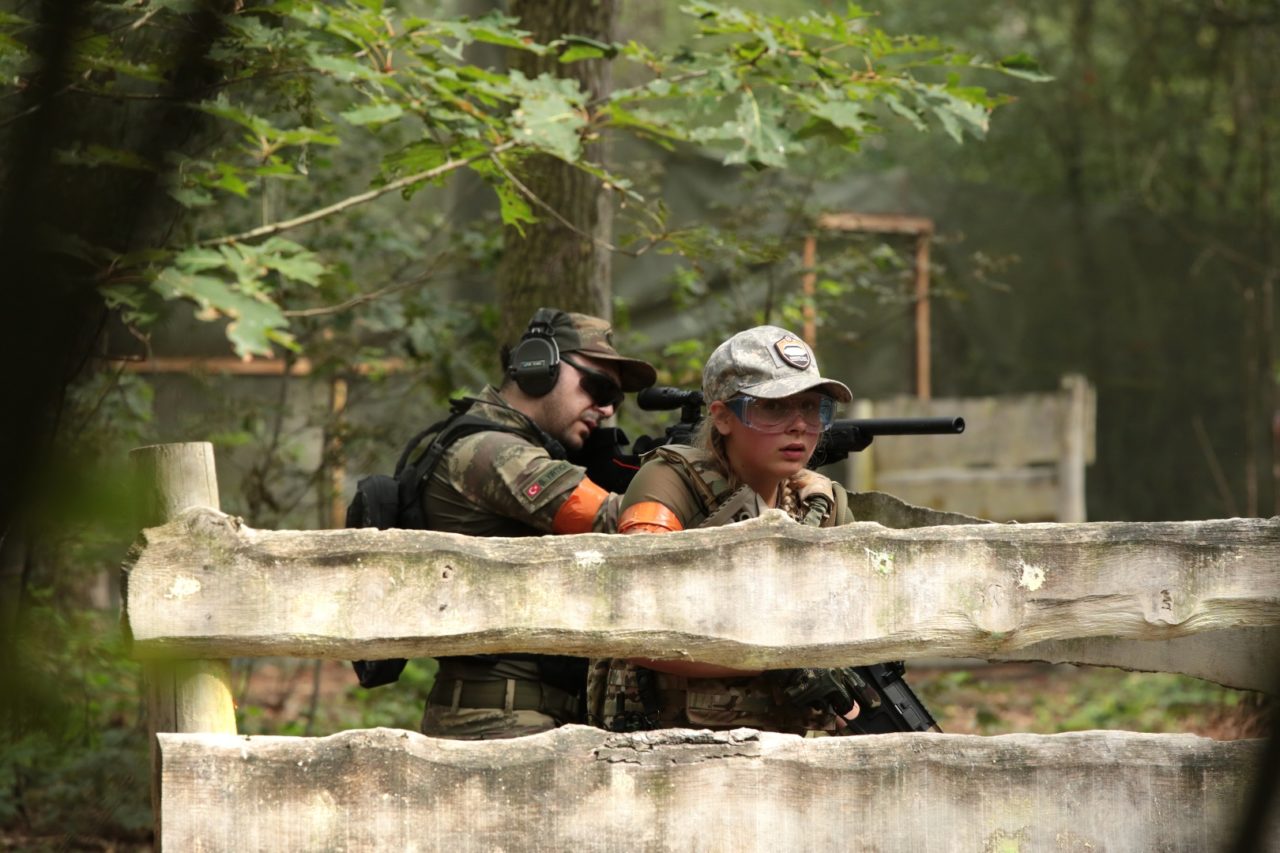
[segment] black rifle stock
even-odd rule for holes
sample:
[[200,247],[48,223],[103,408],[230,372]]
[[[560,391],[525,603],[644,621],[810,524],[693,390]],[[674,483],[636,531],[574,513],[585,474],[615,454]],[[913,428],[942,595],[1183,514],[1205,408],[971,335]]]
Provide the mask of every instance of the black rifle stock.
[[[852,693],[859,703],[860,712],[856,720],[848,721],[847,734],[941,731],[935,720],[904,679],[905,667],[902,661],[846,668],[854,673]],[[823,435],[808,466],[815,468],[845,460],[850,453],[864,451],[877,435],[962,434],[966,428],[963,417],[925,417],[914,418],[837,419]],[[637,440],[635,448],[637,455],[667,443],[689,444],[703,415],[704,397],[700,391],[654,385],[636,395],[639,408],[650,411],[681,410],[679,423],[667,428],[662,440],[643,437]],[[809,686],[818,697],[818,704],[839,715],[840,709],[822,697],[831,695],[822,682],[831,678],[832,671],[806,670],[816,681]]]
[[813,707],[843,718],[856,700],[860,713],[852,720],[846,720],[842,734],[878,734],[898,732],[941,731],[936,722],[905,681],[905,665],[901,662],[886,663],[833,669],[797,669],[775,670],[771,673],[787,702],[797,707]]
[[868,686],[859,698],[860,710],[858,717],[847,723],[853,734],[873,734],[915,731],[941,731],[934,718],[905,681],[905,665],[900,661],[853,667]]

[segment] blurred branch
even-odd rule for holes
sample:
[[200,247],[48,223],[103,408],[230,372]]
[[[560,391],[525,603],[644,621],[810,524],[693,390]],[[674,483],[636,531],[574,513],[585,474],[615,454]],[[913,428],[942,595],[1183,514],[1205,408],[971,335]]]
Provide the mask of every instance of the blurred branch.
[[270,236],[326,218],[334,214],[359,205],[420,182],[427,181],[467,166],[478,160],[493,156],[516,147],[516,141],[507,141],[487,151],[459,160],[451,160],[434,168],[398,179],[376,189],[355,195],[328,206],[294,218],[236,234],[200,241],[197,246],[218,246]]
[[[336,305],[305,309],[287,310],[282,311],[283,316],[291,318],[311,318],[338,314],[355,307],[407,289],[430,280],[435,273],[434,268],[406,281],[394,283],[369,293],[358,295]],[[447,253],[436,258],[437,262],[446,257]]]
[[1197,414],[1192,419],[1192,425],[1216,486],[1229,516],[1233,517],[1238,516],[1238,512],[1235,501],[1209,437],[1201,416]]

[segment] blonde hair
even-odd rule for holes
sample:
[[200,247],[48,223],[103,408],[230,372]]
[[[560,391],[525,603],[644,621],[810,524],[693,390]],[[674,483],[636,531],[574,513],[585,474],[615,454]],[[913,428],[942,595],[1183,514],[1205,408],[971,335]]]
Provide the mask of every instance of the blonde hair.
[[713,419],[709,413],[699,424],[691,440],[691,445],[709,453],[728,480],[730,488],[736,488],[742,484],[729,462],[725,438],[714,426]]

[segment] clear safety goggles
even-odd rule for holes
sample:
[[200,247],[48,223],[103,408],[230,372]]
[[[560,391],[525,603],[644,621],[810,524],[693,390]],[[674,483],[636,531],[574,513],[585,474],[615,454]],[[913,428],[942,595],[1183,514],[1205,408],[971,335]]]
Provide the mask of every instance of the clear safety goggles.
[[835,401],[831,397],[817,393],[805,393],[779,399],[756,398],[750,395],[739,395],[724,402],[744,425],[761,432],[778,433],[786,431],[799,417],[807,432],[822,432],[830,427],[834,417]]

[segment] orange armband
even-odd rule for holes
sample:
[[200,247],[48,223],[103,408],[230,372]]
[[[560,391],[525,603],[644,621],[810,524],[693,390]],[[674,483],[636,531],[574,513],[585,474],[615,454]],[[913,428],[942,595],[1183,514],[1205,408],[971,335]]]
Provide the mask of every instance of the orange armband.
[[620,533],[664,533],[680,531],[685,529],[679,518],[665,505],[657,501],[645,501],[633,505],[624,510],[619,519],[618,529]]
[[585,476],[557,512],[553,520],[552,530],[553,534],[571,534],[592,532],[596,515],[609,496],[609,492],[599,486]]

